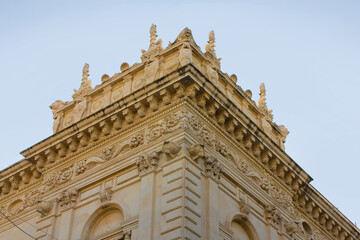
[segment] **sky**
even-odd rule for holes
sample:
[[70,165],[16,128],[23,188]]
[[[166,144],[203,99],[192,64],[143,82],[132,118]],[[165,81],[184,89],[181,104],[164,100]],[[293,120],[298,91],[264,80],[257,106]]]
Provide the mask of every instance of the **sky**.
[[2,129],[0,135],[0,170],[24,158],[19,153],[52,134],[52,112],[49,106],[56,100],[70,101],[74,89],[79,89],[84,62],[90,64],[90,78],[94,86],[101,83],[101,76],[106,73],[111,76],[120,71],[120,66],[124,61],[133,64],[140,61],[141,50],[149,47],[149,29],[152,23],[157,25],[158,35],[163,41],[163,47],[174,41],[185,26],[191,29],[196,42],[204,50],[210,29],[215,31],[217,56],[222,58],[222,72],[237,75],[239,87],[252,90],[253,100],[258,101],[259,86],[264,81],[267,92],[267,107],[273,109],[274,121],[278,124],[284,124],[290,132],[285,145],[287,154],[295,161],[313,178],[312,185],[336,207],[354,223],[360,224],[360,151],[360,109],[359,105],[360,73],[360,1],[305,0],[229,1],[88,1],[10,1],[0,0],[0,81],[1,85],[0,102],[1,115],[0,122]]

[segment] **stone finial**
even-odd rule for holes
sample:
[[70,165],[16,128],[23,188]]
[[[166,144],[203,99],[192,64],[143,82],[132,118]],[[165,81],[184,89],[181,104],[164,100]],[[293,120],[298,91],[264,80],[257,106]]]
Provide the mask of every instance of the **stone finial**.
[[88,80],[89,72],[89,64],[85,63],[83,70],[81,86],[80,86],[79,90],[74,89],[74,93],[72,96],[75,101],[82,101],[84,96],[88,94],[92,89],[91,84],[91,80]]
[[273,119],[272,110],[268,110],[266,102],[266,92],[264,83],[261,83],[260,88],[260,99],[258,101],[258,107],[268,120],[272,121]]
[[88,81],[89,71],[89,64],[87,63],[86,62],[83,68],[82,83],[81,85],[87,84],[85,83]]
[[266,99],[266,92],[264,83],[261,83],[260,88],[260,98],[258,102],[258,107],[261,108],[266,108],[267,110]]
[[215,35],[213,30],[211,31],[210,31],[209,35],[209,39],[208,44],[206,44],[205,48],[206,52],[216,53],[215,52]]
[[[150,32],[150,45],[148,50],[146,51],[142,49],[142,54],[141,58],[142,62],[144,62],[148,64],[154,61],[154,57],[159,54],[162,50],[162,40],[160,39],[157,40],[157,32],[156,25],[152,24],[152,25],[149,32]],[[154,69],[148,67],[144,69],[152,70],[153,73]],[[159,64],[158,61],[155,65],[155,68],[157,68]],[[156,73],[157,69],[155,72]]]
[[150,29],[150,46],[155,45],[156,41],[157,33],[156,25],[152,24],[152,25]]

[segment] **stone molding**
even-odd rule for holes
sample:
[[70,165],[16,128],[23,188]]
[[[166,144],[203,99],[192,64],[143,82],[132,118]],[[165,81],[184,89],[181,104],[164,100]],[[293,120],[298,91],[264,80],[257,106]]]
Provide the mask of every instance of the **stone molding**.
[[[312,179],[283,152],[282,144],[285,140],[287,130],[271,122],[272,117],[263,101],[257,106],[241,88],[235,86],[233,78],[220,71],[220,60],[216,57],[214,47],[215,37],[211,33],[206,52],[202,53],[194,41],[190,30],[186,29],[178,37],[175,42],[169,45],[166,49],[162,49],[161,41],[151,40],[149,50],[143,52],[142,63],[122,68],[122,73],[105,80],[99,88],[91,88],[91,82],[87,78],[89,70],[87,63],[84,67],[81,87],[75,91],[72,102],[55,102],[52,106],[54,117],[54,130],[56,134],[22,152],[26,159],[1,173],[0,186],[0,199],[9,199],[12,195],[37,184],[43,179],[41,188],[28,193],[24,201],[24,206],[32,206],[37,203],[40,194],[67,182],[75,176],[106,160],[99,156],[69,166],[56,172],[48,173],[49,169],[54,169],[62,162],[85,150],[98,145],[100,139],[104,140],[115,136],[124,130],[135,126],[139,119],[143,120],[170,106],[175,102],[186,101],[212,120],[227,137],[234,139],[237,146],[249,155],[251,159],[265,168],[268,175],[265,177],[254,170],[246,170],[244,162],[240,162],[229,149],[207,129],[199,125],[188,113],[179,113],[176,125],[171,118],[155,126],[151,134],[154,140],[165,134],[177,130],[178,123],[185,129],[190,126],[193,131],[201,137],[204,143],[210,146],[223,157],[233,162],[245,174],[259,184],[262,189],[288,209],[293,205],[316,222],[333,236],[342,239],[353,239],[359,235],[350,223],[337,211],[328,211],[333,207],[308,184]],[[132,81],[132,85],[142,79],[133,79],[134,73],[144,69],[145,83],[126,96],[106,106],[99,102],[101,111],[90,112],[89,108],[96,105],[94,96],[117,81]],[[164,66],[166,54],[179,50],[179,58],[177,64],[166,70]],[[277,179],[292,195],[284,195],[279,187],[271,185],[270,177]],[[277,142],[269,135],[265,127],[260,124],[264,119],[277,134]],[[228,89],[238,95],[240,106],[229,100]],[[240,109],[252,109],[255,116],[255,122],[243,113]],[[142,144],[139,136],[129,143],[128,148],[134,148]],[[64,110],[73,109],[72,120],[62,114]],[[174,149],[169,146],[163,153],[172,158]],[[65,121],[70,120],[67,128],[60,130],[61,121]],[[212,170],[215,161],[205,158]],[[225,90],[219,83],[220,79],[228,85]],[[189,153],[191,157],[196,159],[203,158],[193,154]],[[264,87],[262,93],[262,101],[266,96]],[[196,62],[194,56],[201,58],[201,62]],[[152,36],[156,35],[156,28],[151,31]],[[347,223],[345,228],[341,222]]]
[[[179,128],[189,129],[192,132],[198,135],[205,144],[211,147],[222,156],[233,162],[246,176],[259,183],[259,187],[265,191],[275,200],[281,205],[293,212],[294,206],[292,203],[291,197],[281,192],[279,188],[271,183],[268,177],[264,177],[247,166],[248,163],[244,161],[242,162],[235,158],[233,153],[220,141],[214,138],[215,134],[211,132],[197,119],[187,111],[182,111],[168,116],[164,119],[153,125],[149,126],[150,132],[145,136],[151,141],[156,140],[163,135],[174,131]],[[111,148],[102,150],[103,157],[98,156],[88,159],[85,164],[80,162],[76,164],[78,170],[74,171],[75,165],[73,164],[66,168],[45,178],[43,184],[40,190],[36,190],[31,193],[31,197],[25,197],[24,208],[35,204],[40,195],[46,191],[53,188],[59,184],[65,183],[74,176],[80,174],[86,169],[86,165],[90,168],[92,164],[100,164],[113,155]],[[337,236],[341,234],[343,235],[349,233],[342,233],[345,231],[336,222],[333,218],[328,217],[332,222],[325,225],[333,235]],[[137,147],[142,143],[144,136],[136,134],[129,141],[127,148]],[[190,149],[189,154],[193,159],[203,159],[209,162],[208,166],[217,166],[210,164],[210,158],[206,158],[199,152],[191,152]],[[176,149],[176,147],[164,147],[170,143],[165,143],[162,150],[165,155],[172,156],[176,151],[170,149]],[[288,168],[283,169],[279,168],[271,168],[274,158],[271,158],[269,166],[270,171],[278,174],[282,171],[288,170]],[[221,172],[220,167],[216,170],[209,167],[207,170],[208,174],[218,178],[217,172]],[[324,212],[314,201],[315,210],[311,211],[311,214],[315,214],[316,221],[316,214]],[[153,170],[151,166],[156,164],[149,163],[150,168],[144,167],[146,173],[149,169]],[[254,151],[257,147],[248,148],[244,146],[244,149]],[[280,175],[287,179],[287,172]],[[275,166],[279,165],[279,160],[275,158],[277,160]],[[266,156],[272,155],[266,152]],[[265,154],[262,152],[259,157]],[[309,207],[309,203],[304,205]],[[142,174],[142,170],[138,171]],[[341,229],[336,231],[339,227]]]

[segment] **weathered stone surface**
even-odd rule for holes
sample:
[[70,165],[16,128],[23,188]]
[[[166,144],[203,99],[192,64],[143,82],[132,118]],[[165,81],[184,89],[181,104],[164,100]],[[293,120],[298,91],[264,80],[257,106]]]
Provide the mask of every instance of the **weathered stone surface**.
[[100,239],[192,239],[251,239],[255,240],[270,239],[359,239],[360,231],[310,185],[311,178],[283,151],[288,130],[282,125],[278,126],[273,121],[272,111],[267,108],[264,83],[260,87],[260,98],[257,105],[251,100],[252,94],[235,85],[238,77],[221,72],[220,58],[216,56],[214,31],[210,32],[204,54],[196,44],[189,29],[184,29],[173,43],[164,49],[161,39],[157,40],[157,26],[152,25],[150,31],[150,45],[148,50],[142,50],[141,63],[131,66],[127,63],[121,64],[121,72],[113,76],[103,75],[102,84],[93,89],[89,78],[89,64],[84,65],[80,88],[74,92],[72,101],[64,102],[59,100],[52,104],[54,124],[54,135],[22,152],[25,159],[1,172],[0,185],[0,239],[8,239],[17,229],[7,219],[14,214],[36,226],[26,231],[37,239]]

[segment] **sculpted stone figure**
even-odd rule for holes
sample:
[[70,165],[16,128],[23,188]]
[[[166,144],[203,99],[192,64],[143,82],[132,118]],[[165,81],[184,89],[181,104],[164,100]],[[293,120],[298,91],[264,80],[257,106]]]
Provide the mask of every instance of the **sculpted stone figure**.
[[153,81],[158,71],[159,67],[159,60],[157,59],[152,60],[154,61],[149,61],[145,66],[144,70],[146,81],[149,82]]
[[[360,238],[360,231],[309,184],[313,179],[282,150],[288,132],[285,127],[272,122],[272,115],[266,105],[266,93],[264,83],[260,87],[260,98],[258,104],[251,99],[251,93],[235,85],[238,77],[221,72],[220,62],[215,53],[215,33],[211,31],[205,53],[194,42],[190,29],[185,28],[167,49],[162,49],[161,40],[157,40],[156,25],[150,27],[150,45],[141,58],[142,62],[131,65],[124,62],[121,66],[121,73],[102,76],[100,84],[93,89],[89,78],[89,65],[85,64],[82,70],[81,86],[73,93],[73,102],[57,101],[51,105],[54,117],[54,134],[22,152],[24,159],[0,172],[0,226],[0,239],[23,239],[25,232],[35,239],[168,239],[204,239],[341,240],[354,240]],[[23,223],[22,218],[34,225],[30,227]]]
[[213,30],[211,32],[210,30],[209,36],[209,40],[207,45],[206,43],[205,50],[207,52],[215,53],[215,35]]
[[182,46],[180,50],[179,57],[179,61],[181,66],[184,66],[192,62],[192,53],[190,45],[188,42],[185,42]]
[[87,105],[87,102],[85,98],[81,97],[80,97],[76,100],[76,104],[73,110],[73,121],[74,123],[79,121],[83,116]]
[[156,29],[156,25],[152,24],[152,25],[150,29],[150,45],[148,51],[142,50],[142,54],[141,59],[145,64],[144,73],[147,83],[148,83],[152,82],[155,78],[155,77],[158,72],[160,63],[159,64],[159,60],[156,56],[163,50],[162,47],[162,41],[160,38],[157,42],[156,39],[157,35],[156,34],[157,30]]
[[82,82],[80,87],[79,90],[74,90],[73,98],[75,102],[75,106],[73,110],[72,117],[72,123],[78,122],[83,116],[85,112],[87,105],[87,101],[85,97],[92,89],[91,84],[91,80],[88,80],[89,72],[89,66],[86,62],[83,68],[83,71]]
[[55,101],[50,107],[53,111],[53,117],[54,121],[53,126],[53,132],[55,133],[59,131],[62,119],[62,113],[61,113],[57,111],[65,105],[65,103],[63,101],[59,100]]
[[273,119],[273,117],[272,110],[268,110],[266,102],[266,92],[264,83],[261,83],[260,88],[260,99],[258,101],[258,107],[263,114],[264,114],[266,119],[270,121],[274,120]]

